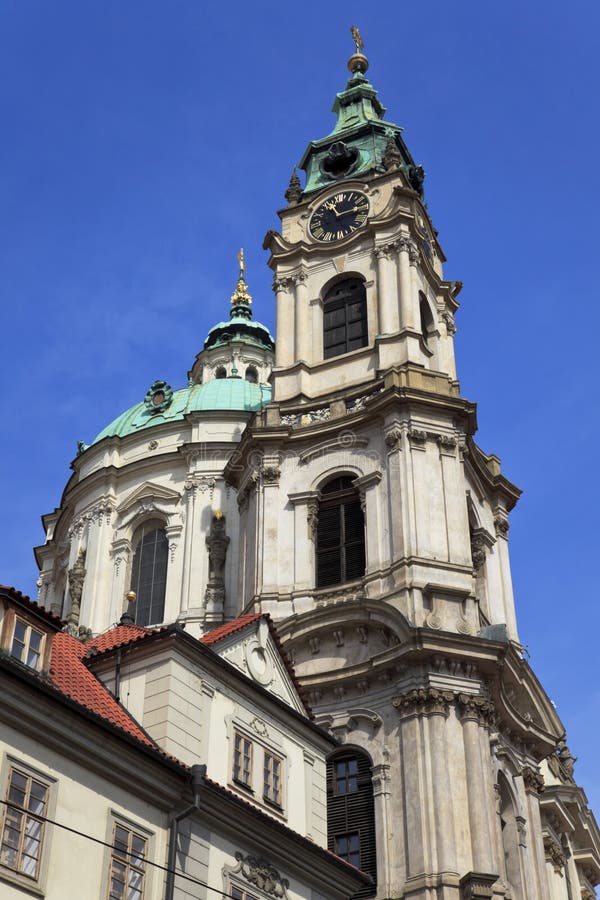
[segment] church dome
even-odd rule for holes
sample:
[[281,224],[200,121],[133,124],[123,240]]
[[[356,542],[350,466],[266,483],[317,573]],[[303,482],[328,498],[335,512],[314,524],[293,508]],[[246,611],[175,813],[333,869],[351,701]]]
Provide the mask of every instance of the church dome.
[[271,389],[269,385],[253,383],[239,377],[217,378],[205,384],[195,384],[173,392],[165,382],[155,382],[149,390],[144,401],[133,406],[116,418],[99,433],[91,443],[96,444],[104,438],[114,436],[123,437],[151,427],[182,420],[191,413],[205,411],[231,411],[254,412],[263,408],[271,399]]
[[273,338],[268,328],[259,322],[251,319],[244,315],[232,315],[229,320],[217,323],[208,333],[204,346],[204,350],[228,344],[235,340],[254,345],[262,349],[273,351],[275,346]]

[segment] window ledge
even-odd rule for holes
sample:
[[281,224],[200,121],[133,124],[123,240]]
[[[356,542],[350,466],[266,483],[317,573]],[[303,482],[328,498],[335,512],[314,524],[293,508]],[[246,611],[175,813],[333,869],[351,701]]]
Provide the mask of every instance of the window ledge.
[[5,882],[16,886],[25,891],[29,894],[36,897],[45,897],[46,893],[41,887],[26,876],[21,875],[17,872],[2,866],[0,869],[0,882]]
[[246,783],[233,777],[232,782],[236,787],[241,789],[245,792],[253,796],[255,793],[252,787]]

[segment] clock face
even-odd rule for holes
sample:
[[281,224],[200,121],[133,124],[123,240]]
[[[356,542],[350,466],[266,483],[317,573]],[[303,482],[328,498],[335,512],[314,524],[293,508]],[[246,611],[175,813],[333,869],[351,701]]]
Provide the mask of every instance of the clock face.
[[353,233],[365,223],[369,212],[369,201],[367,196],[357,191],[342,191],[332,196],[319,205],[311,217],[309,228],[311,235],[320,242],[331,242],[339,240]]

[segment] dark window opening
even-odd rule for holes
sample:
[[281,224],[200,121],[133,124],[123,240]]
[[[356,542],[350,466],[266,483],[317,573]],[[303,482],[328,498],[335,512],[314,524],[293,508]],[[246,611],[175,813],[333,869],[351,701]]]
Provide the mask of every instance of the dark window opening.
[[320,588],[361,578],[365,572],[365,535],[364,516],[359,495],[353,484],[353,479],[347,475],[331,480],[322,488],[318,519],[316,547],[316,587]]
[[218,379],[222,379],[227,377],[227,375],[225,367],[218,367],[215,373],[215,377]]
[[429,305],[424,295],[419,291],[419,300],[420,322],[422,335],[425,343],[428,344],[430,332],[433,326],[433,319]]
[[256,368],[250,365],[245,372],[245,380],[251,383],[258,383],[258,374]]
[[328,359],[368,345],[366,290],[363,280],[354,278],[340,282],[333,286],[325,296],[323,303],[324,358]]
[[342,751],[329,760],[327,766],[327,796],[328,848],[350,863],[360,868],[372,877],[373,885],[362,889],[353,896],[358,899],[376,894],[377,869],[373,791],[370,760],[360,752]]
[[146,626],[163,622],[164,612],[168,558],[168,542],[164,528],[156,526],[156,523],[149,523],[140,530],[135,548],[132,567],[131,588],[136,594],[136,624]]

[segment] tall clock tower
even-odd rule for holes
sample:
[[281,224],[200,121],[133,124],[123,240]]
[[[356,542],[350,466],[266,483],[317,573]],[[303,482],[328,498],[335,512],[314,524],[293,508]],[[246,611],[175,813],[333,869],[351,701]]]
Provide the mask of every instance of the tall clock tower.
[[459,392],[453,342],[460,283],[443,279],[444,255],[423,201],[423,170],[412,158],[398,126],[384,120],[385,111],[366,75],[368,64],[358,32],[346,88],[334,99],[335,126],[330,135],[310,143],[299,163],[306,180],[292,174],[279,232],[269,231],[265,241],[274,275],[277,332],[272,402],[254,416],[224,474],[236,488],[240,515],[239,592],[245,609],[271,613],[320,720],[344,745],[330,766],[330,809],[358,788],[353,773],[371,772],[372,823],[341,816],[330,828],[330,848],[363,866],[372,858],[378,897],[559,898],[579,875],[574,854],[565,853],[564,831],[547,823],[559,821],[559,787],[574,784],[561,721],[524,658],[518,641],[509,558],[509,514],[521,492],[501,473],[500,460],[476,446],[476,406]]

